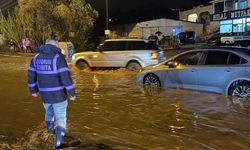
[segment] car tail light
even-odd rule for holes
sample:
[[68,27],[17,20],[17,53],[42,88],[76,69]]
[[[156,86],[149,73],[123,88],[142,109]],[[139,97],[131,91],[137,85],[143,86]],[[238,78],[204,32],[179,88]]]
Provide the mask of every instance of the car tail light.
[[152,52],[151,54],[151,58],[154,59],[158,59],[158,53],[156,52]]

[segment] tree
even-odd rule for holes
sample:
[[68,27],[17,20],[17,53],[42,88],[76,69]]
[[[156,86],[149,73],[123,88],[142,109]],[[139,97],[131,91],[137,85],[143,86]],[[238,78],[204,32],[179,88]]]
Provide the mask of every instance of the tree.
[[20,14],[18,9],[15,9],[13,13],[10,13],[5,17],[1,12],[0,17],[0,29],[3,34],[10,40],[11,39],[13,40],[15,45],[20,49],[21,48],[21,44],[20,44],[22,36],[24,36],[26,31],[25,30],[29,28],[30,20],[29,14],[27,14],[24,16]]
[[[7,17],[1,15],[0,20],[0,28],[5,35],[10,38],[16,37],[15,41],[19,41],[18,37],[19,38],[25,35],[29,37],[34,41],[39,44],[44,43],[45,38],[49,37],[49,36],[53,31],[60,41],[72,41],[75,46],[78,50],[84,50],[88,37],[91,32],[93,28],[94,20],[98,17],[98,13],[87,3],[83,0],[73,0],[69,1],[63,0],[19,0],[18,3],[19,4],[15,11]],[[71,33],[74,32],[74,37],[70,37],[69,33]],[[13,34],[9,34],[10,31]],[[17,34],[19,35],[12,35]],[[18,26],[18,28],[15,27]]]

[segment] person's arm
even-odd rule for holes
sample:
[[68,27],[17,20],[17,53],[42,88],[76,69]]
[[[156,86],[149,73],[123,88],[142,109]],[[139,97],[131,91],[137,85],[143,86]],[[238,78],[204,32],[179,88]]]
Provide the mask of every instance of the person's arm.
[[31,49],[35,52],[40,52],[40,50],[41,52],[40,47],[36,46],[32,45],[34,46],[31,46]]
[[36,69],[34,65],[34,57],[31,61],[30,65],[28,69],[28,85],[30,92],[32,95],[32,96],[37,97],[37,96],[39,92],[37,82],[37,76]]
[[57,69],[60,79],[61,82],[66,89],[68,93],[70,96],[70,100],[75,100],[76,93],[75,92],[75,88],[74,88],[72,80],[70,74],[69,69],[67,63],[65,59],[62,55],[60,55],[57,60]]

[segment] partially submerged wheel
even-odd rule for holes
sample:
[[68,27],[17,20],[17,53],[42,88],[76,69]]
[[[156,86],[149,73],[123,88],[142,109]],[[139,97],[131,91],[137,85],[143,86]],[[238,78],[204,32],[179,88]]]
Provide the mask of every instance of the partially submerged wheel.
[[76,67],[80,70],[82,70],[89,69],[89,65],[84,61],[82,60],[78,60],[76,64]]
[[243,98],[250,98],[250,83],[246,82],[237,82],[233,84],[231,89],[229,93],[229,95],[236,97]]
[[130,62],[128,63],[126,68],[131,71],[140,70],[142,68],[140,64],[137,62]]
[[161,87],[161,84],[159,79],[156,75],[152,74],[149,74],[145,76],[144,79],[144,83],[143,81],[144,85],[146,85],[154,87]]

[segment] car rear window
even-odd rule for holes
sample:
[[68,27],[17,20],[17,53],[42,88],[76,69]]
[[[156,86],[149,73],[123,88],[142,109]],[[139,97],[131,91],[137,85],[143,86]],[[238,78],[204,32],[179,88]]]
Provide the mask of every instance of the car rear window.
[[207,55],[207,56],[205,64],[208,65],[229,65],[242,64],[246,63],[246,60],[235,54],[229,52],[217,51],[209,51]]
[[209,51],[207,55],[206,61],[205,64],[208,65],[222,65],[227,64],[228,57],[229,53],[228,52],[216,51]]
[[240,64],[241,60],[242,59],[238,56],[234,54],[230,54],[228,61],[228,64]]

